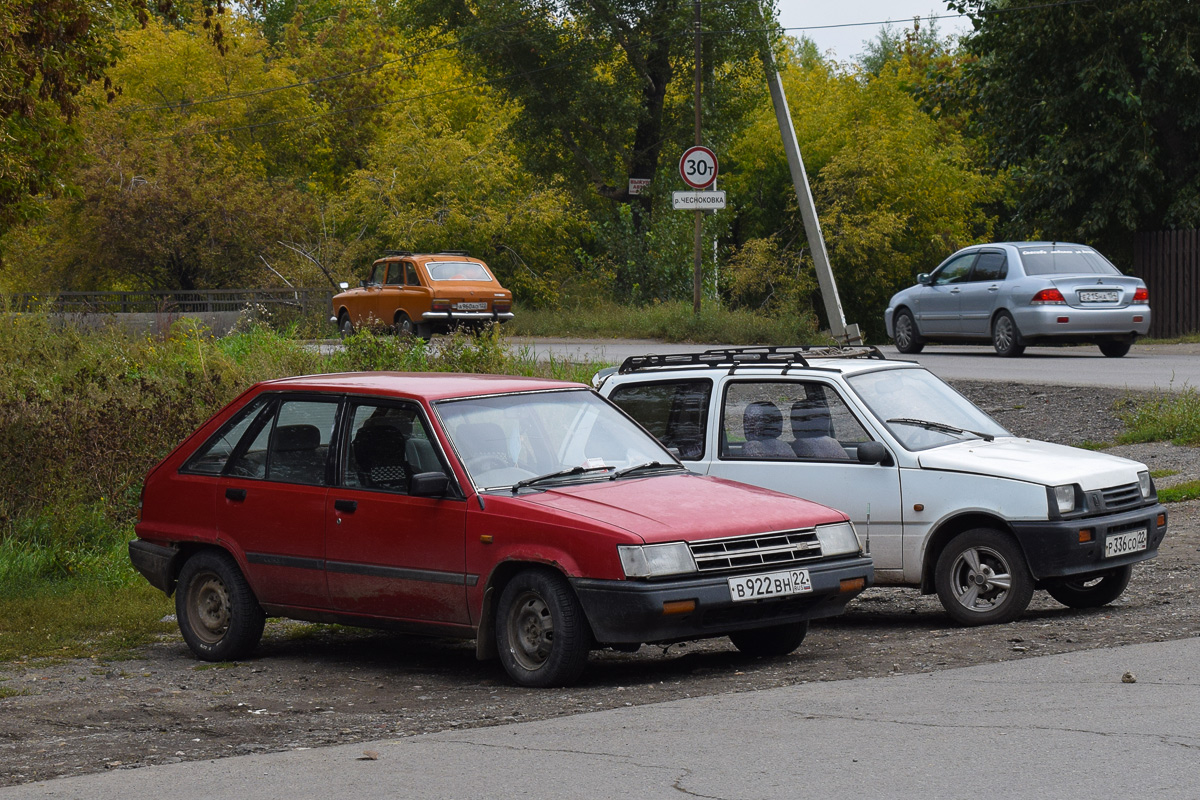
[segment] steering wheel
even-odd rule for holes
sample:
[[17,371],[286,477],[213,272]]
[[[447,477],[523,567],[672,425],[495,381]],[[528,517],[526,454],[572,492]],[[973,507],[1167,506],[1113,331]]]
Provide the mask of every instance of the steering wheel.
[[466,466],[474,473],[507,468],[512,466],[506,456],[496,453],[486,453],[466,459]]

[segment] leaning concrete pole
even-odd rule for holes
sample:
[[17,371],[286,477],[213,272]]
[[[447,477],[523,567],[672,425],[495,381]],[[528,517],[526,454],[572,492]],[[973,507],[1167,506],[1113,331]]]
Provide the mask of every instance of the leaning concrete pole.
[[775,68],[770,48],[764,37],[764,43],[759,49],[772,99],[776,116],[807,238],[813,258],[819,286],[833,337],[844,344],[862,344],[861,333],[858,324],[847,325],[836,284],[828,258],[814,203],[780,77]]

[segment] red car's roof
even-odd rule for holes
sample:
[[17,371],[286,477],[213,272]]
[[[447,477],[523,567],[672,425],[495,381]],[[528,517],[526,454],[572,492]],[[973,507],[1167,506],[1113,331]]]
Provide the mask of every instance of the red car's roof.
[[442,373],[360,372],[301,376],[262,382],[260,386],[275,389],[317,390],[399,396],[432,400],[480,395],[571,388],[588,388],[582,384],[557,380],[501,375]]

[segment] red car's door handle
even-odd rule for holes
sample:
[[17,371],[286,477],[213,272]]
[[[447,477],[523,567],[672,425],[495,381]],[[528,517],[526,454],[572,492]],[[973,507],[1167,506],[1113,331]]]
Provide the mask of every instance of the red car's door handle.
[[225,497],[229,500],[236,502],[243,502],[246,498],[248,492],[244,489],[227,488],[225,491]]
[[337,511],[348,513],[353,513],[357,507],[357,501],[340,499],[334,501],[334,506]]

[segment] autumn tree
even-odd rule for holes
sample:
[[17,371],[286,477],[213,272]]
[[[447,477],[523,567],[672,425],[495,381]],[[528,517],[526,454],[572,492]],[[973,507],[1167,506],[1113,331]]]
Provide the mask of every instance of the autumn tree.
[[436,250],[465,249],[488,260],[506,283],[528,302],[540,304],[552,301],[574,264],[572,252],[577,245],[580,212],[566,192],[547,185],[523,167],[510,138],[515,110],[494,92],[484,89],[460,90],[469,80],[450,58],[434,58],[416,69],[412,84],[421,88],[391,112],[390,123],[370,149],[365,167],[350,174],[337,218],[354,220],[363,226],[340,260],[341,274],[361,269],[384,249]]
[[[628,178],[654,178],[669,142],[679,147],[690,143],[692,126],[693,4],[682,0],[522,0],[499,3],[469,3],[464,0],[417,0],[428,21],[446,26],[458,35],[462,49],[490,83],[518,105],[513,129],[527,160],[539,174],[583,182],[599,196],[622,203],[636,201],[642,211],[649,211],[649,200],[629,195]],[[733,83],[712,80],[715,73],[732,68],[758,70],[756,53],[763,26],[756,3],[702,3],[703,61],[708,80],[705,85],[705,121],[710,137],[737,97],[726,92]]]
[[79,109],[79,94],[90,82],[100,79],[116,51],[113,6],[72,0],[0,0],[0,156],[0,233],[29,214],[28,198],[55,185],[61,164],[78,144],[72,122]]
[[976,28],[965,45],[977,58],[970,71],[976,130],[987,146],[996,167],[1011,170],[1019,188],[1012,227],[1014,233],[1087,241],[1108,251],[1119,260],[1128,260],[1135,231],[1200,227],[1200,68],[1195,47],[1200,35],[1200,4],[1167,0],[1096,0],[1086,3],[1044,3],[1037,0],[965,0],[958,5],[972,13]]
[[[297,83],[284,61],[273,57],[255,30],[235,23],[226,27],[224,55],[205,40],[199,21],[191,29],[157,25],[122,33],[123,57],[111,74],[123,91],[112,103],[87,103],[81,110],[82,145],[77,164],[66,178],[77,188],[69,196],[45,201],[45,219],[10,235],[5,244],[6,283],[13,288],[43,288],[48,284],[67,289],[132,288],[193,289],[277,282],[265,264],[294,257],[279,241],[289,239],[312,211],[302,188],[308,173],[324,171],[327,150],[322,148],[321,109],[303,91],[276,89]],[[292,275],[296,284],[316,283],[299,270],[309,268],[301,259],[278,272]]]

